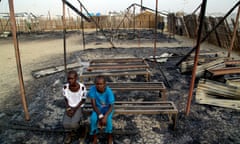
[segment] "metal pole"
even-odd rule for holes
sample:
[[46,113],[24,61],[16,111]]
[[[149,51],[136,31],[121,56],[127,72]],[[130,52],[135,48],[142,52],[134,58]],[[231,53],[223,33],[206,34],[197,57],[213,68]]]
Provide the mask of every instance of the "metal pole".
[[228,57],[230,57],[232,49],[233,49],[234,44],[236,37],[238,27],[239,21],[240,10],[240,6],[239,5],[238,12],[236,17],[236,21],[234,29],[233,36],[232,38],[230,47],[228,51]]
[[155,62],[156,58],[155,60],[156,53],[156,49],[157,37],[157,28],[158,16],[157,18],[158,10],[158,0],[156,0],[156,6],[155,19],[155,34],[154,47],[154,53],[153,58]]
[[67,65],[66,62],[67,64],[66,59],[67,59],[66,56],[66,26],[65,11],[65,2],[64,1],[66,0],[63,0],[63,14],[62,18],[63,24],[63,40],[64,54],[64,68],[66,76],[67,74]]
[[16,22],[14,13],[14,9],[13,0],[9,0],[9,4],[10,16],[11,23],[12,35],[14,44],[16,60],[18,73],[19,82],[20,86],[21,96],[23,106],[25,114],[25,120],[30,120],[30,118],[29,114],[26,100],[24,84],[23,79],[21,63],[19,48],[19,46],[16,32],[17,30],[16,26]]
[[194,86],[196,74],[198,59],[198,57],[200,50],[201,36],[204,19],[205,13],[206,8],[207,0],[203,0],[200,14],[200,22],[198,30],[198,34],[196,46],[195,56],[194,61],[194,65],[192,73],[192,77],[189,91],[188,100],[186,110],[186,115],[189,115],[191,103],[192,97]]
[[[84,22],[82,16],[81,18],[81,25],[82,33],[83,47],[84,51],[85,49],[85,39],[84,26]],[[82,4],[80,2],[80,9],[82,13]]]
[[[66,0],[64,0],[62,1],[66,4],[74,11],[86,20],[86,21],[91,22],[91,20],[86,16],[80,12],[79,12],[77,8],[76,8],[70,3]],[[82,7],[84,8],[83,4]],[[80,1],[78,0],[79,2],[80,4]]]
[[141,13],[143,10],[143,6],[142,8],[143,2],[143,0],[141,0]]

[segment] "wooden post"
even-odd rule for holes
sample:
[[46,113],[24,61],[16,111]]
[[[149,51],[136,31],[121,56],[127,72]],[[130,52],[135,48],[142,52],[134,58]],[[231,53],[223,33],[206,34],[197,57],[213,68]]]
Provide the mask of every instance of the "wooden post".
[[181,19],[181,20],[186,33],[187,37],[190,38],[190,35],[185,22],[182,16]]
[[[82,33],[83,47],[84,51],[85,49],[85,39],[84,26],[84,22],[82,16],[81,18],[81,25]],[[80,10],[82,13],[82,4],[80,2]]]
[[[214,29],[216,30],[214,32],[218,43],[219,47],[222,47],[222,44],[220,40],[218,29]],[[215,26],[217,22],[215,17],[214,19],[213,17],[213,22],[214,22],[213,26]]]
[[157,30],[158,16],[157,18],[158,10],[158,0],[156,0],[156,4],[155,17],[155,34],[154,47],[154,54],[153,57],[155,62],[156,58],[155,60],[156,53],[156,49],[157,37]]
[[53,32],[53,24],[52,23],[50,11],[48,11],[48,16],[50,24],[50,25],[51,28],[50,28]]
[[135,26],[136,22],[135,15],[135,9],[136,9],[134,4],[133,9],[133,32],[135,36]]
[[239,21],[240,10],[240,6],[239,4],[238,12],[236,18],[236,22],[234,28],[233,36],[232,37],[231,44],[228,50],[228,57],[230,57],[232,49],[233,49],[234,44],[236,37],[238,27]]
[[194,14],[201,8],[202,4],[201,4],[191,13]]
[[207,1],[208,0],[203,0],[200,14],[200,22],[197,35],[198,34],[197,38],[196,47],[194,62],[194,65],[192,73],[191,86],[190,84],[188,99],[186,110],[186,115],[189,115],[191,103],[192,97],[194,86],[196,74],[197,69],[198,57],[200,50],[201,36],[202,30],[205,14],[206,7]]
[[67,75],[67,71],[66,56],[66,26],[65,11],[65,2],[64,1],[66,0],[63,0],[63,14],[62,18],[63,24],[63,40],[64,54],[64,66],[66,77]]
[[[240,40],[239,42],[240,38],[239,40],[239,35],[240,34],[236,33],[236,37],[238,37],[234,40],[236,41],[235,46],[238,47],[236,46],[240,45]],[[236,26],[234,25],[236,24],[233,18],[231,19],[232,25]]]
[[2,19],[0,19],[1,31],[0,32],[4,32],[3,28]]
[[18,73],[19,82],[20,86],[21,96],[23,106],[25,114],[25,120],[30,120],[30,118],[29,114],[26,100],[24,84],[23,79],[21,63],[19,48],[19,47],[16,31],[17,31],[16,26],[16,22],[14,12],[13,0],[9,0],[9,4],[10,16],[11,23],[12,35],[14,44],[16,60]]

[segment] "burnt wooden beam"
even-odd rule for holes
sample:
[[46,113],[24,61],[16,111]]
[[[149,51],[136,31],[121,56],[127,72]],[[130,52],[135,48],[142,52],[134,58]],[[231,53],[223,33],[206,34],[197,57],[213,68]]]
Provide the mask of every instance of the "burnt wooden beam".
[[117,69],[129,69],[144,68],[149,68],[149,66],[144,64],[120,64],[122,65],[118,64],[116,65],[90,65],[87,69],[88,71],[97,70],[105,70],[110,69],[108,70]]
[[112,59],[94,59],[90,61],[91,65],[93,63],[121,63],[136,62],[142,62],[145,60],[142,58],[116,58]]
[[240,60],[228,60],[224,62],[226,65],[240,65]]
[[216,76],[228,74],[240,74],[240,67],[226,67],[228,68],[215,69],[211,69],[207,71],[212,75],[210,76]]
[[67,5],[74,11],[79,15],[86,20],[86,21],[91,22],[91,20],[81,12],[70,3],[66,0],[61,0]]
[[[56,73],[61,72],[65,70],[65,64],[64,66],[60,65],[62,66],[54,66],[45,68],[32,71],[32,76],[35,78],[39,78],[50,75]],[[78,63],[71,63],[73,64],[68,64],[68,69],[70,69],[82,67],[82,65]]]

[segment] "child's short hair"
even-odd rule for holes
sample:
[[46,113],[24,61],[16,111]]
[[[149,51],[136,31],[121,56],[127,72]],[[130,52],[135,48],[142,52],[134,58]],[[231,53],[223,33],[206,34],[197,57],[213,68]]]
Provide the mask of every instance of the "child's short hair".
[[73,74],[76,76],[74,77],[78,77],[78,75],[76,71],[74,70],[70,70],[68,73],[68,75]]
[[106,83],[106,78],[104,76],[100,75],[99,75],[95,77],[95,81],[94,81],[96,84],[97,80],[102,79],[103,79],[104,83]]

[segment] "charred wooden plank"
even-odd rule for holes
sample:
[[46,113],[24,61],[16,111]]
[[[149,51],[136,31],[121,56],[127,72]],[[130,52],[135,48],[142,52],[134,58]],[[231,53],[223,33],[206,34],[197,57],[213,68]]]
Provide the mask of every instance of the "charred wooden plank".
[[227,66],[230,65],[240,65],[240,60],[229,60],[224,62]]
[[225,67],[227,68],[215,69],[209,69],[208,72],[211,73],[212,76],[216,76],[228,74],[240,74],[240,67]]
[[87,69],[88,71],[97,70],[105,70],[120,69],[129,69],[144,68],[149,68],[149,66],[145,64],[120,64],[122,65],[118,64],[114,64],[116,65],[90,65]]
[[223,99],[221,99],[217,97],[214,95],[209,94],[203,90],[199,89],[197,89],[196,96],[196,102],[200,104],[204,104],[216,106],[221,107],[229,108],[233,109],[240,110],[240,100]]
[[198,77],[203,76],[203,75],[207,69],[211,69],[212,68],[216,65],[223,63],[224,63],[224,59],[223,58],[219,58],[219,59],[206,63],[201,65],[197,67],[197,74],[196,74]]
[[142,58],[116,58],[112,59],[94,59],[90,61],[90,64],[97,63],[129,63],[132,62],[130,63],[135,62],[142,62],[145,60]]
[[199,82],[197,89],[199,89],[205,91],[205,93],[216,96],[224,98],[240,100],[240,90],[239,88],[235,86],[231,86],[224,83],[213,81],[211,80],[201,79]]
[[[39,78],[50,75],[56,73],[63,71],[64,71],[64,66],[51,66],[53,67],[49,67],[45,68],[32,71],[32,76],[35,78]],[[69,69],[77,68],[82,67],[82,65],[78,63],[71,63],[73,64],[68,64],[67,67]]]
[[228,79],[230,80],[226,80],[226,84],[233,86],[235,86],[240,88],[240,78],[236,79],[230,79],[232,80]]

